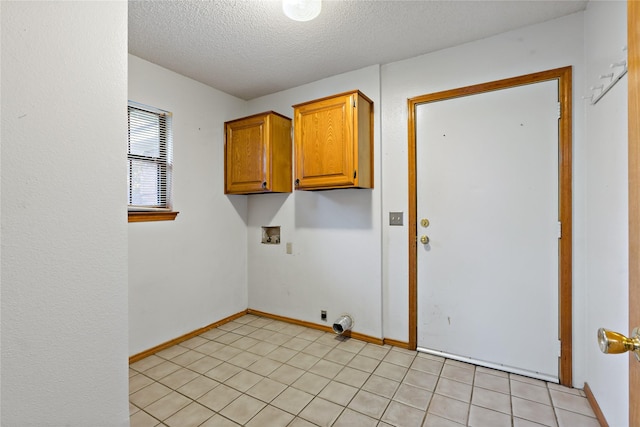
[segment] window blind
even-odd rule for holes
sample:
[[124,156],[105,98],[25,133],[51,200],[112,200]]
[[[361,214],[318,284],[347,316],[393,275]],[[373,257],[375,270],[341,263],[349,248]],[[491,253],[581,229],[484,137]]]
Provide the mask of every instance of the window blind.
[[171,113],[129,102],[128,109],[128,202],[129,210],[171,210],[172,151]]

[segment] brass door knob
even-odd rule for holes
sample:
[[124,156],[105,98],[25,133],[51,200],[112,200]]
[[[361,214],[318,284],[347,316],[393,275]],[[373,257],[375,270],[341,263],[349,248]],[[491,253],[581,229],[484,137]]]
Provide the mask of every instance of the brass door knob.
[[425,245],[429,243],[429,237],[425,235],[422,235],[420,238],[420,242]]
[[640,361],[640,328],[634,328],[631,337],[627,337],[620,333],[603,328],[598,329],[598,343],[602,352],[608,354],[617,354],[624,353],[631,350],[635,354],[636,359]]

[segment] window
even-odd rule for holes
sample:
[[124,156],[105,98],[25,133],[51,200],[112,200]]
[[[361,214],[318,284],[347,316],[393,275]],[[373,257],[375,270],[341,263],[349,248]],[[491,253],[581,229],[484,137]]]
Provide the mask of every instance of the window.
[[166,218],[166,213],[171,211],[172,148],[171,113],[131,102],[128,103],[128,199],[129,221],[144,221],[176,218]]

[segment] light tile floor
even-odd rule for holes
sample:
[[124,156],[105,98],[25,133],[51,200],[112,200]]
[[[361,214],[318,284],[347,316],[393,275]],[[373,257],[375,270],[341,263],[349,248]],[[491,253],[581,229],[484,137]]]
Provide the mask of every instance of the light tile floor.
[[246,315],[130,365],[130,426],[212,427],[216,426],[281,427],[333,426],[338,427],[383,426],[412,427],[541,427],[600,427],[582,391],[525,377],[394,347],[371,344],[304,327],[253,315]]

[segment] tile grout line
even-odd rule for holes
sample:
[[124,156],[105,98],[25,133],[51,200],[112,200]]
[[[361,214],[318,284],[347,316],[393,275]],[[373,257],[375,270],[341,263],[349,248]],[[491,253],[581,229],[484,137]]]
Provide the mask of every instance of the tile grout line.
[[474,394],[476,377],[477,370],[477,366],[473,366],[473,375],[471,385],[471,394],[469,398],[469,402],[467,418],[467,425],[469,424],[471,415],[472,403]]
[[549,401],[550,399],[551,406],[553,409],[554,418],[557,426],[561,426],[559,421],[557,412],[556,407],[554,403],[553,397],[551,393],[551,389],[549,387],[549,383],[545,383],[545,387],[549,396]]
[[515,426],[515,417],[513,405],[513,398],[512,385],[510,375],[507,375],[507,379],[509,394],[509,398],[511,413],[511,423],[512,427]]
[[[398,350],[391,346],[382,355],[362,354],[369,344],[365,343],[358,347],[350,347],[350,351],[340,347],[347,340],[332,344],[318,341],[328,336],[327,332],[317,335],[308,335],[305,327],[295,328],[291,327],[287,329],[287,325],[274,325],[275,321],[267,322],[260,322],[262,326],[255,326],[250,324],[263,318],[256,316],[244,322],[239,321],[242,317],[217,328],[221,333],[212,338],[201,336],[212,332],[208,331],[195,337],[200,339],[192,341],[191,345],[182,345],[189,342],[175,344],[185,350],[177,354],[173,354],[165,349],[154,354],[160,361],[145,369],[129,367],[133,373],[129,378],[129,382],[139,375],[150,383],[129,394],[130,398],[134,394],[156,384],[169,389],[169,393],[150,402],[143,408],[130,401],[132,407],[138,409],[131,417],[140,411],[160,423],[164,423],[145,409],[174,392],[188,400],[187,404],[164,418],[171,418],[195,402],[198,406],[211,411],[212,415],[201,423],[202,425],[217,415],[229,420],[234,421],[219,413],[243,395],[251,397],[264,405],[259,411],[254,414],[245,423],[249,423],[268,406],[282,411],[292,416],[291,424],[297,419],[309,421],[307,419],[299,416],[315,399],[322,399],[340,407],[331,425],[335,424],[347,413],[346,409],[348,408],[360,415],[371,417],[367,414],[348,407],[360,392],[366,392],[388,400],[381,411],[380,416],[374,419],[379,423],[387,423],[383,419],[393,402],[424,411],[421,421],[425,424],[438,387],[444,378],[456,382],[465,383],[452,378],[442,376],[448,360],[443,358],[438,371],[436,381],[428,403],[424,408],[399,400],[395,400],[401,389],[407,378],[417,360],[422,359],[419,352],[408,353]],[[241,372],[250,372],[260,377],[259,382],[267,378],[287,386],[267,401],[248,394],[249,390],[258,383],[254,384],[244,391],[226,383]],[[309,392],[293,386],[299,378],[308,373],[312,373],[311,369],[323,360],[340,365],[339,370],[331,377],[319,376],[328,381],[316,392]],[[272,379],[267,375],[251,371],[247,369],[254,363],[264,359],[269,359],[283,366],[291,367],[302,371],[301,376],[289,384]],[[288,389],[308,393],[313,397],[295,414],[271,404],[274,400]],[[218,411],[214,410],[197,400],[221,385],[224,385],[241,394],[226,404]],[[319,396],[332,382],[355,388],[355,394],[339,403]],[[200,377],[203,377],[215,382],[215,386],[198,398],[193,398],[177,390]],[[395,390],[387,397],[378,393],[364,389],[367,383],[374,376],[386,381],[397,383]],[[288,339],[280,344],[270,351],[264,354],[251,352],[250,349],[263,343],[269,343],[268,338],[276,334],[286,335]],[[374,374],[380,367],[384,361],[392,366],[404,368],[406,372],[397,380]],[[225,363],[240,370],[224,380],[220,381],[206,375],[210,371]],[[555,423],[559,426],[558,408],[554,403],[552,395],[553,391],[573,396],[584,398],[581,394],[568,393],[561,389],[552,388],[548,382],[543,382],[542,386],[546,389],[546,393],[553,411]],[[182,370],[191,372],[197,376],[178,386],[168,385],[161,381]],[[476,387],[485,388],[478,385],[477,378],[478,371],[476,366],[471,365],[473,372],[473,377],[471,381],[471,392],[467,404],[466,425],[471,421],[471,412],[473,399],[476,392]],[[354,386],[349,378],[343,378],[346,382],[334,380],[341,372],[345,372],[347,367],[362,374],[364,378],[359,386]],[[164,363],[169,363],[177,366],[177,369],[157,379],[151,377],[146,372]],[[515,425],[513,381],[519,381],[508,373],[507,378],[510,409],[511,427]],[[188,366],[196,363],[206,357],[211,358],[220,363],[205,372],[200,372]],[[305,355],[317,358],[309,368],[300,368],[288,362],[298,355]],[[246,366],[238,365],[230,361],[239,354],[250,353],[254,357],[260,357]],[[293,355],[283,362],[279,359],[272,359],[267,356],[280,348],[290,350]],[[314,353],[305,353],[304,350],[313,344],[323,345],[330,348],[321,358]],[[215,352],[226,348],[237,350],[240,352],[226,360],[221,360],[214,356]],[[177,363],[173,360],[191,351],[203,356],[191,361],[185,358],[185,362]],[[325,358],[336,350],[351,353],[351,357],[343,363],[340,359],[340,355],[336,353],[334,358]],[[198,348],[211,343],[218,343],[222,348],[215,349],[213,353],[206,353]],[[376,361],[375,363],[350,366],[357,357],[365,357]],[[579,412],[578,405],[570,405],[572,409],[564,410],[582,416],[596,418],[587,414]],[[230,333],[239,337],[232,341],[223,340],[219,341],[215,340]],[[243,342],[240,347],[232,344],[244,338],[254,340],[248,347]],[[425,371],[416,368],[415,370],[425,374],[436,375],[429,370]],[[260,338],[250,336],[261,331],[266,331]],[[411,356],[408,362],[402,357],[397,356],[401,354],[406,354]],[[170,379],[174,384],[181,383],[180,378]],[[520,381],[529,386],[540,386],[537,384]],[[159,369],[154,375],[162,374],[164,369]],[[395,359],[388,357],[394,355],[393,351],[398,353]],[[541,403],[536,400],[524,399],[530,402]],[[290,342],[296,339],[304,341],[294,343]],[[416,385],[420,389],[429,392],[429,390]],[[491,411],[500,412],[491,408],[484,408]],[[166,352],[165,355],[157,355],[162,352]],[[498,393],[503,392],[487,388]],[[440,361],[430,358],[424,358],[430,360]],[[483,372],[489,375],[493,372]],[[240,388],[246,388],[237,383]],[[287,332],[281,332],[286,328]],[[206,363],[200,366],[206,367]],[[304,338],[299,336],[305,334]],[[304,343],[305,347],[300,348]],[[456,366],[454,363],[449,366]],[[234,337],[229,335],[229,339]]]
[[[429,408],[430,408],[433,401],[434,395],[435,397],[437,385],[440,380],[442,371],[444,368],[444,361],[438,372],[438,380],[437,380],[435,385],[430,399],[425,409],[425,413],[421,425],[424,425],[428,416],[429,412]],[[416,353],[416,359],[418,356],[419,352]],[[434,359],[430,359],[428,360],[432,360]]]

